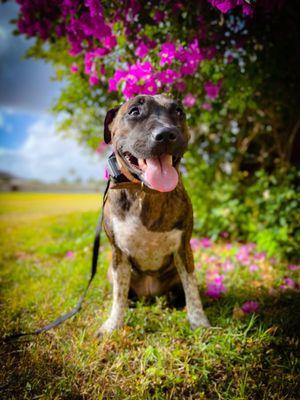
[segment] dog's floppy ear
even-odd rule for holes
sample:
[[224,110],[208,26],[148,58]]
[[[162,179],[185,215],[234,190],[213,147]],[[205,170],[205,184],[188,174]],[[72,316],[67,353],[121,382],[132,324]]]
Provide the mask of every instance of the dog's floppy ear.
[[104,123],[104,140],[106,144],[109,144],[111,141],[111,136],[110,125],[115,117],[120,107],[121,106],[118,106],[108,111],[105,118]]

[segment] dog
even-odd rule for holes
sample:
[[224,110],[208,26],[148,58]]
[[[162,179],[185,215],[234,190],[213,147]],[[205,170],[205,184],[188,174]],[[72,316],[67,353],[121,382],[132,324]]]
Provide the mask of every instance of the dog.
[[139,95],[120,106],[108,111],[104,124],[104,141],[113,147],[117,165],[122,178],[119,182],[110,181],[104,206],[103,226],[112,248],[112,261],[108,274],[113,287],[113,300],[110,315],[98,332],[100,336],[122,327],[128,303],[128,297],[132,295],[140,298],[160,296],[169,292],[179,293],[181,289],[184,293],[188,320],[192,329],[211,326],[202,308],[194,270],[194,264],[190,241],[193,225],[193,215],[191,202],[181,180],[179,169],[179,163],[188,146],[189,137],[184,110],[174,99],[165,95]]

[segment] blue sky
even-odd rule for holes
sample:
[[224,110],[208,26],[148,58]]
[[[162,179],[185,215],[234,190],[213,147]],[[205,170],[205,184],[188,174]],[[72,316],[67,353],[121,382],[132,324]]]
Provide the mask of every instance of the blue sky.
[[41,61],[24,59],[25,52],[32,42],[21,36],[14,36],[12,32],[14,27],[9,21],[17,17],[19,7],[13,2],[8,2],[0,5],[0,171],[6,171],[22,177],[40,179],[46,181],[56,181],[69,176],[70,170],[75,171],[75,175],[84,180],[91,178],[102,178],[103,164],[95,154],[91,154],[88,149],[83,149],[72,139],[64,139],[56,132],[54,118],[49,112],[51,105],[59,94],[62,84],[51,80],[52,70],[50,66]]

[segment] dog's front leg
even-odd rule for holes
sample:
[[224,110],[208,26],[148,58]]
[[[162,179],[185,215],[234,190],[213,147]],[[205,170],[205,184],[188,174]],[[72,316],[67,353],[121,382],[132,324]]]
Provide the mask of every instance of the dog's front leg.
[[100,336],[106,333],[110,333],[116,329],[123,326],[124,318],[128,303],[128,295],[130,284],[131,270],[131,266],[126,256],[118,250],[114,249],[113,252],[113,261],[111,270],[113,291],[113,300],[112,307],[109,318],[106,320],[99,330],[98,335]]
[[190,323],[191,329],[195,329],[198,327],[209,327],[210,324],[203,310],[203,309],[198,289],[196,277],[194,272],[188,272],[180,254],[175,253],[174,257],[175,265],[179,274],[183,287],[185,295],[186,304],[187,312],[187,316]]

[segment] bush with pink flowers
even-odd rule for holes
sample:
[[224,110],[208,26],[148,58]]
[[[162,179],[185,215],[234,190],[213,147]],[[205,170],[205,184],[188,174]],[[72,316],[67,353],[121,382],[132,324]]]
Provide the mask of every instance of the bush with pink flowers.
[[[299,230],[290,215],[294,216],[298,207],[297,176],[292,167],[299,165],[300,127],[298,112],[300,97],[299,77],[300,65],[298,54],[300,35],[298,27],[299,3],[282,0],[220,0],[140,1],[108,2],[101,0],[18,0],[20,12],[16,27],[20,33],[36,40],[29,52],[30,56],[41,58],[55,66],[56,78],[64,81],[62,92],[53,110],[61,115],[59,121],[61,129],[75,135],[83,144],[92,148],[100,154],[106,151],[102,142],[102,124],[106,110],[138,94],[169,93],[181,100],[186,109],[187,119],[192,135],[191,150],[184,161],[198,220],[195,225],[202,233],[215,237],[224,230],[237,237],[256,239],[274,252],[278,249],[284,254],[294,255],[300,240]],[[275,186],[278,197],[275,203],[268,200],[268,188]]]

